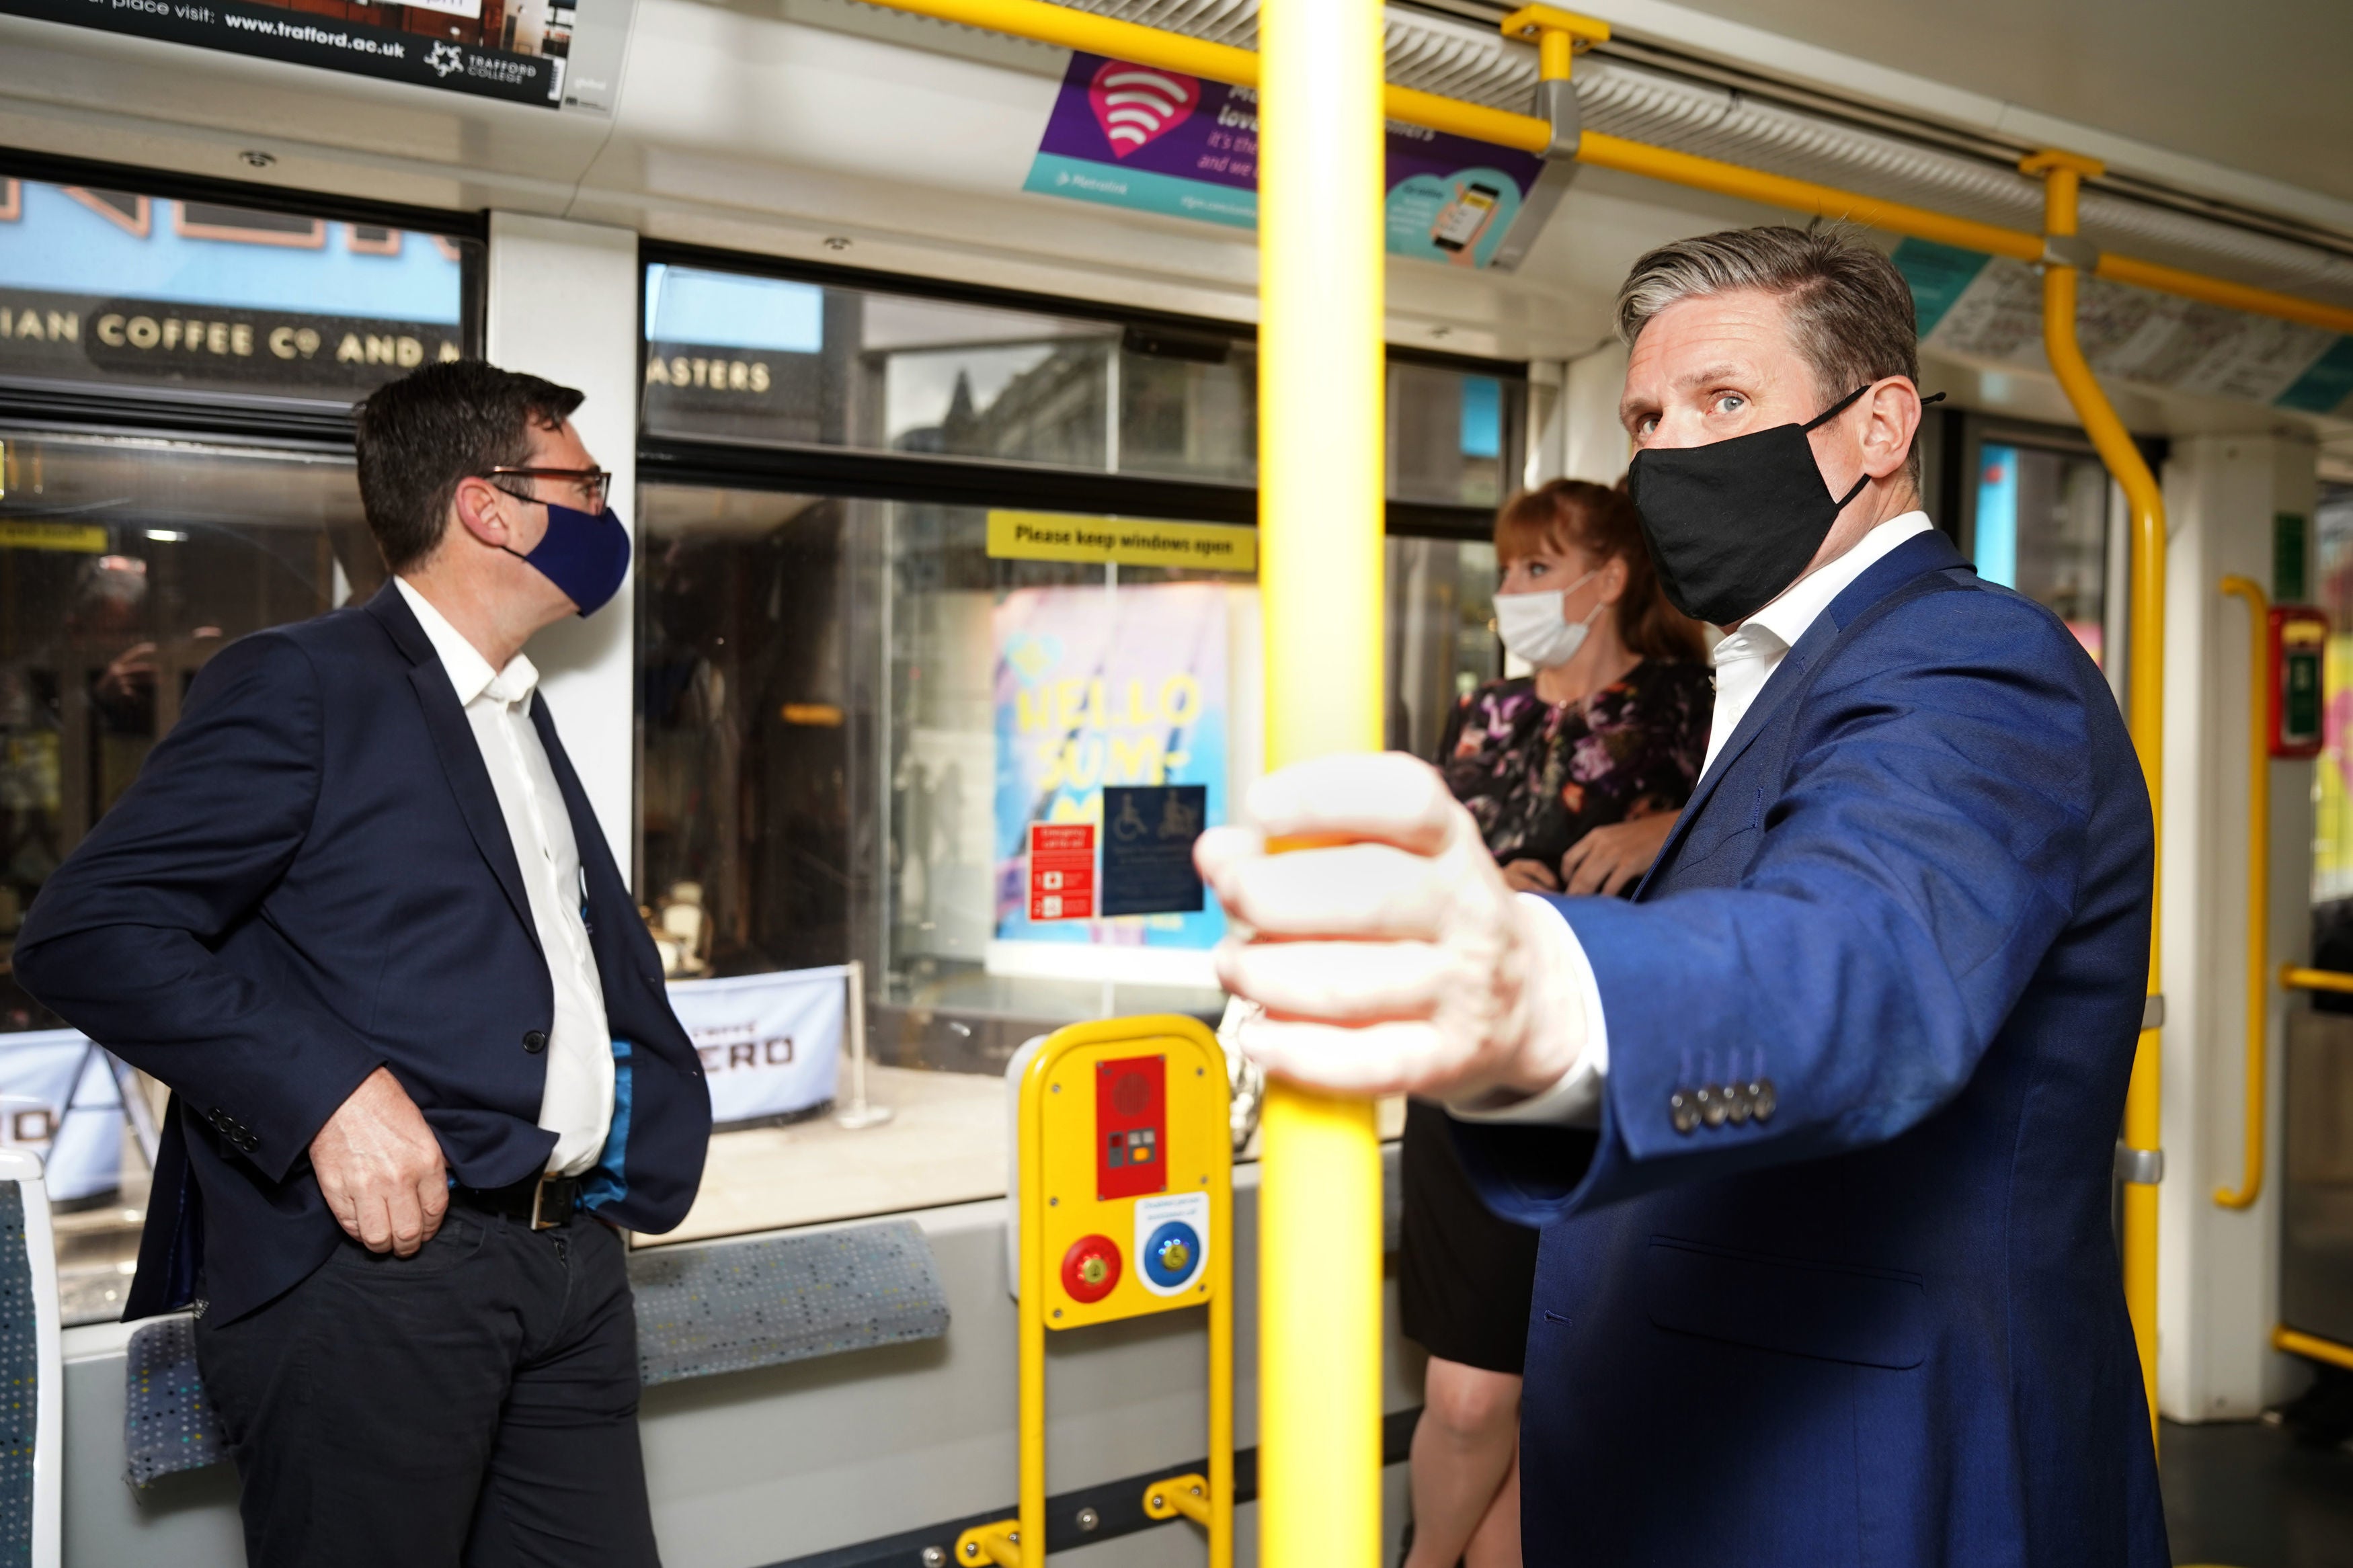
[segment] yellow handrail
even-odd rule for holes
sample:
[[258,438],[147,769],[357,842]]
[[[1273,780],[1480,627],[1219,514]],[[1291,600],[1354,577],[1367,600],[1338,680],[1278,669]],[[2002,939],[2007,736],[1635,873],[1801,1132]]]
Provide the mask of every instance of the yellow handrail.
[[[2055,375],[2105,466],[2126,492],[2133,518],[2128,661],[2128,726],[2146,778],[2161,862],[2164,596],[2167,540],[2161,491],[2148,465],[2118,418],[2084,358],[2076,334],[2077,271],[2054,260],[2043,273],[2043,345]],[[2158,1190],[2152,1183],[2130,1182],[2123,1192],[2123,1278],[2154,1432],[2157,1412]],[[2125,1143],[2136,1151],[2157,1151],[2161,1142],[2161,1053],[2158,1028],[2145,1026],[2135,1055],[2126,1108]],[[2079,180],[2103,167],[2092,160],[2048,151],[2021,161],[2021,171],[2045,177],[2046,233],[2062,240],[2076,234]],[[2158,902],[2154,892],[2147,994],[2160,996]]]
[[[1267,0],[1261,8],[1260,444],[1266,755],[1271,769],[1333,752],[1377,752],[1382,744],[1385,457],[1382,12],[1368,0]],[[1271,1082],[1265,1101],[1260,1201],[1261,1561],[1274,1568],[1374,1568],[1380,1559],[1382,1173],[1373,1103]]]
[[2213,1195],[2217,1204],[2233,1209],[2251,1208],[2261,1194],[2266,1161],[2267,1058],[2269,988],[2266,982],[2268,959],[2269,756],[2268,637],[2269,602],[2262,587],[2248,577],[2233,574],[2222,578],[2220,591],[2246,602],[2252,628],[2250,648],[2248,854],[2243,1165],[2238,1188],[2219,1187]]
[[2284,988],[2327,992],[2337,994],[2353,994],[2353,974],[2291,965],[2284,965],[2280,971],[2280,983]]
[[[2030,262],[2041,259],[2042,236],[1588,131],[1580,139],[1576,161],[1823,217],[1848,221],[1906,236]],[[869,0],[882,7],[1247,87],[1259,86],[1261,54],[1087,13],[1045,0]],[[2353,310],[2124,256],[2101,252],[2093,268],[2096,276],[2157,291],[2353,334]],[[1547,120],[1388,84],[1382,100],[1388,119],[1539,154],[1553,146],[1555,130]]]
[[2272,1339],[2274,1348],[2353,1371],[2353,1347],[2281,1326],[2275,1328]]

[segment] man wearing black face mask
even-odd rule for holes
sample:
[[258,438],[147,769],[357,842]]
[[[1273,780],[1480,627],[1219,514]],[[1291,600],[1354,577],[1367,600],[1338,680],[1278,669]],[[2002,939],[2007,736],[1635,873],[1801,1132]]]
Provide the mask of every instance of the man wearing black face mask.
[[432,365],[376,392],[358,410],[358,476],[367,521],[394,579],[367,604],[244,638],[214,657],[134,784],[42,890],[15,950],[18,977],[48,1005],[174,1090],[126,1320],[193,1307],[200,1367],[238,1467],[248,1561],[255,1565],[652,1564],[657,1561],[638,1445],[635,1321],[618,1226],[662,1232],[682,1219],[700,1181],[711,1112],[696,1055],[664,998],[659,960],[557,736],[523,644],[543,626],[603,607],[626,577],[630,541],[570,419],[580,393],[475,361]]
[[[2168,1560],[2148,1419],[2108,1220],[2114,1144],[2144,1006],[2154,868],[2149,798],[2102,675],[2055,616],[1978,577],[1920,510],[1913,447],[1920,415],[1911,296],[1884,256],[1837,234],[1771,227],[1678,241],[1639,261],[1618,302],[1630,359],[1620,412],[1637,450],[1629,479],[1668,594],[1686,613],[1726,626],[1708,755],[1697,788],[1633,902],[1508,893],[1470,820],[1431,771],[1405,757],[1324,759],[1263,779],[1247,800],[1251,825],[1205,835],[1198,859],[1239,927],[1219,961],[1228,988],[1267,1009],[1240,1039],[1270,1072],[1321,1088],[1441,1100],[1488,1205],[1543,1233],[1523,1399],[1523,1531],[1529,1562],[1796,1568],[1837,1563],[2160,1568]],[[1350,844],[1267,854],[1271,835]]]

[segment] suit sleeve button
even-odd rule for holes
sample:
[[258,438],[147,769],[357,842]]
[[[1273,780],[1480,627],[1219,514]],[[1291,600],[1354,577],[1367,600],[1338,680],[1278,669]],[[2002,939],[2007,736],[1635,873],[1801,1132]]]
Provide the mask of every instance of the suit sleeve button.
[[547,1044],[548,1037],[544,1031],[537,1030],[530,1030],[523,1035],[522,1040],[522,1047],[527,1053],[535,1055],[543,1051]]
[[1725,1087],[1703,1085],[1695,1090],[1694,1095],[1702,1120],[1707,1127],[1714,1129],[1722,1126],[1728,1114],[1728,1091]]
[[1778,1106],[1778,1097],[1772,1079],[1760,1078],[1747,1085],[1748,1094],[1752,1103],[1754,1119],[1761,1124],[1770,1119]]
[[1699,1125],[1700,1111],[1691,1093],[1679,1089],[1671,1094],[1669,1103],[1671,1125],[1678,1134],[1689,1134]]

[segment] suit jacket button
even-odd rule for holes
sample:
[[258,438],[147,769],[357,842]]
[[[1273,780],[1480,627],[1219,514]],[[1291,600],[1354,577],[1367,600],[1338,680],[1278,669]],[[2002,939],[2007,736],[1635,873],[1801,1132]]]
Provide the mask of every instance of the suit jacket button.
[[527,1053],[535,1055],[543,1051],[547,1044],[548,1037],[544,1031],[532,1030],[524,1034],[522,1040],[522,1047]]
[[1703,1085],[1695,1090],[1694,1097],[1697,1104],[1701,1118],[1706,1126],[1712,1129],[1723,1126],[1728,1112],[1727,1090],[1722,1087]]
[[1778,1098],[1774,1083],[1768,1079],[1759,1079],[1747,1085],[1748,1095],[1752,1102],[1754,1119],[1761,1124],[1770,1120],[1778,1105]]
[[1678,1089],[1671,1095],[1669,1104],[1671,1124],[1678,1134],[1689,1134],[1698,1126],[1701,1114],[1690,1093]]
[[1726,1102],[1726,1120],[1736,1126],[1743,1125],[1750,1120],[1754,1110],[1754,1102],[1746,1084],[1732,1083],[1723,1087],[1723,1094]]

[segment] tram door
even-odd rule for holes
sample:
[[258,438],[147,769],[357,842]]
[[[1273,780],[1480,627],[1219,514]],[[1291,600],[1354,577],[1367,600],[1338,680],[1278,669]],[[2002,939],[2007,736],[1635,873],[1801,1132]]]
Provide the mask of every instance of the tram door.
[[0,425],[0,1094],[45,1103],[45,1113],[0,1119],[9,1137],[25,1131],[49,1163],[58,1213],[60,1286],[68,1324],[118,1317],[144,1205],[153,1133],[164,1100],[154,1083],[89,1050],[17,984],[5,956],[44,880],[133,782],[148,752],[173,728],[199,668],[227,642],[271,625],[303,619],[374,591],[384,569],[363,523],[350,453],[96,434],[65,434]]

